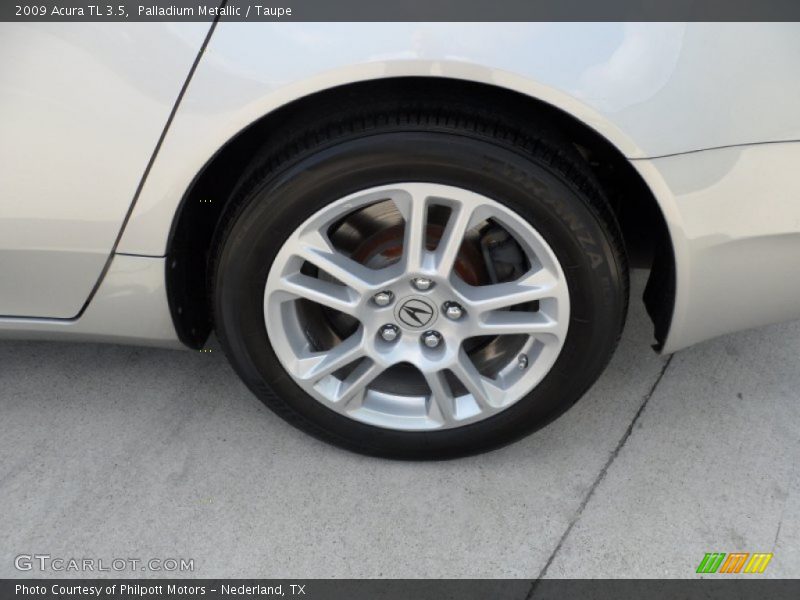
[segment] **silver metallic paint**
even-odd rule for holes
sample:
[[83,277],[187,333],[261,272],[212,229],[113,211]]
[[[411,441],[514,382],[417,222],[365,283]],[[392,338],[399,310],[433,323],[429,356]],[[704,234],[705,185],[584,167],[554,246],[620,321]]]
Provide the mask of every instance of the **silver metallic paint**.
[[634,165],[662,201],[672,238],[678,274],[676,301],[672,323],[663,351],[670,352],[722,334],[781,321],[800,318],[800,178],[797,174],[800,163],[800,143],[783,143],[724,148],[650,160],[634,161]]
[[447,77],[489,84],[517,91],[556,106],[597,130],[629,158],[644,158],[734,144],[800,139],[800,78],[795,76],[800,64],[800,24],[624,23],[267,23],[261,24],[219,23],[142,192],[120,245],[120,251],[164,256],[173,217],[183,194],[201,168],[234,134],[262,116],[294,100],[322,90],[357,81],[406,76]]
[[51,23],[29,24],[1,23],[0,28],[0,228],[0,315],[71,318],[78,314],[104,268],[143,173],[210,24],[206,23],[159,24],[145,23]]
[[[796,274],[800,252],[800,190],[796,178],[800,143],[768,143],[800,139],[800,25],[791,23],[663,24],[524,24],[396,23],[390,24],[222,23],[214,34],[133,211],[118,251],[163,257],[174,215],[185,190],[208,159],[243,127],[280,106],[314,92],[350,82],[407,75],[458,78],[505,87],[553,104],[594,128],[631,159],[654,193],[670,229],[678,268],[675,313],[665,353],[722,333],[800,316],[800,287]],[[0,78],[0,311],[71,318],[84,302],[108,254],[149,154],[208,24],[110,24],[4,25],[0,25],[0,47],[4,55]],[[149,268],[118,273],[118,267],[138,258],[116,256],[96,298],[79,321],[0,318],[0,336],[103,338],[141,343],[177,343],[167,311],[163,282]],[[136,327],[131,315],[141,322],[162,324],[165,330]]]
[[0,338],[43,340],[90,341],[131,344],[181,349],[187,348],[178,340],[167,302],[164,276],[165,262],[163,258],[116,255],[92,301],[78,320],[56,319],[0,318]]

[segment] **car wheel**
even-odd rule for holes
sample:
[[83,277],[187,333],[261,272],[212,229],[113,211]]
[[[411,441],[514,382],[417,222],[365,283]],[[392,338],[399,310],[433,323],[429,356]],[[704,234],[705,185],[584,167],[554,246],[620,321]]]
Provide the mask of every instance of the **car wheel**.
[[404,459],[448,458],[501,446],[547,424],[573,404],[599,376],[617,344],[627,309],[628,274],[618,226],[580,154],[545,128],[527,126],[461,103],[454,108],[385,106],[371,110],[353,106],[313,126],[294,125],[277,150],[273,144],[256,159],[239,186],[229,215],[219,234],[213,276],[213,302],[217,332],[228,357],[249,388],[282,418],[319,438],[357,452]]

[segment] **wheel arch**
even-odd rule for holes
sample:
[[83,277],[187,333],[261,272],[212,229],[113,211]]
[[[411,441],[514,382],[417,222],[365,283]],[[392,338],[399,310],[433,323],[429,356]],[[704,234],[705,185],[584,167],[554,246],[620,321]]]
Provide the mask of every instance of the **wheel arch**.
[[[559,103],[559,107],[531,95],[497,85],[444,77],[413,77],[403,76],[359,81],[322,89],[289,102],[262,116],[234,135],[207,161],[186,190],[174,215],[167,243],[166,285],[171,314],[180,340],[191,348],[200,348],[212,330],[208,283],[212,260],[210,254],[215,232],[229,210],[232,193],[250,157],[266,143],[284,121],[305,114],[314,114],[327,105],[350,99],[355,95],[365,98],[389,92],[411,97],[422,92],[425,87],[478,97],[484,102],[513,106],[524,119],[526,114],[545,120],[559,130],[581,153],[592,168],[605,192],[620,223],[632,266],[653,266],[644,299],[653,323],[657,348],[663,344],[670,326],[675,297],[675,260],[670,233],[660,203],[625,155],[636,152],[636,145],[607,123],[601,132],[569,112],[569,102]],[[209,198],[218,199],[211,204]]]

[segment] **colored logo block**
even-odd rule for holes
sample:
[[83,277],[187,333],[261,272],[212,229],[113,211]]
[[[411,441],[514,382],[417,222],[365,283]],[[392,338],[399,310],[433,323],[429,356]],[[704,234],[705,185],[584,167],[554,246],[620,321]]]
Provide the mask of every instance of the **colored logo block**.
[[771,553],[706,553],[695,571],[698,573],[707,574],[721,573],[719,574],[758,573],[763,573],[774,555]]

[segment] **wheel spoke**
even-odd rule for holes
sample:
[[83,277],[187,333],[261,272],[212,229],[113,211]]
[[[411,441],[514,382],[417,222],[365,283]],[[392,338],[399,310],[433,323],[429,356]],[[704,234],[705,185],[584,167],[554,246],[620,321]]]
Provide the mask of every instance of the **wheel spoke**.
[[454,266],[465,235],[472,222],[473,208],[465,203],[460,203],[452,208],[452,212],[435,252],[435,267],[440,276],[448,278]]
[[297,253],[299,257],[307,261],[353,290],[360,294],[368,293],[372,288],[380,283],[380,279],[376,271],[364,266],[336,251],[327,251],[304,245]]
[[535,335],[540,337],[559,339],[562,327],[560,323],[539,312],[507,311],[494,311],[485,315],[483,321],[476,327],[476,334],[483,335],[500,335],[523,334]]
[[338,394],[334,399],[335,402],[342,405],[349,411],[354,410],[362,405],[368,386],[383,370],[381,366],[369,359],[363,359],[359,365],[341,383]]
[[409,186],[408,194],[399,195],[393,200],[398,210],[405,219],[403,247],[403,262],[406,272],[417,272],[421,270],[428,252],[426,248],[427,213],[427,196],[419,186]]
[[481,375],[463,348],[461,348],[456,362],[452,365],[451,370],[472,396],[479,407],[482,411],[491,410],[502,400],[503,390],[495,385],[487,378]]
[[357,317],[358,299],[348,288],[310,276],[298,273],[282,277],[279,282],[278,291],[286,293],[292,298],[302,298],[355,317]]
[[513,282],[507,282],[484,286],[468,286],[459,283],[459,291],[463,294],[465,303],[477,314],[507,308],[519,304],[536,301],[555,296],[561,293],[563,284],[547,270],[543,268],[534,273]]
[[455,422],[456,412],[455,398],[446,379],[444,371],[437,371],[435,372],[425,372],[424,377],[431,391],[431,395],[428,402],[428,413],[430,417],[439,422],[445,424]]
[[296,376],[302,380],[314,383],[340,369],[365,356],[364,335],[363,327],[358,330],[332,349],[327,351],[311,353],[297,360],[296,369]]

